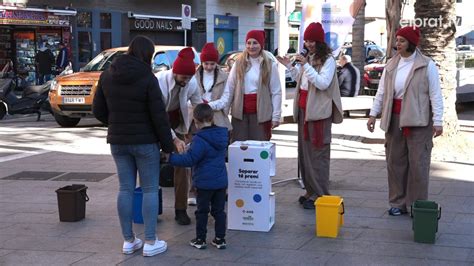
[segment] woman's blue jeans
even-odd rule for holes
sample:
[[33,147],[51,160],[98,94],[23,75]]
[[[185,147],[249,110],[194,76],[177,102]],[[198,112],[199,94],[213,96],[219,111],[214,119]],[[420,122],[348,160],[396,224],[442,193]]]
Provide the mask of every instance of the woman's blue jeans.
[[143,193],[143,198],[142,211],[144,222],[144,233],[146,241],[154,241],[156,237],[155,231],[156,227],[158,212],[159,167],[160,155],[160,148],[158,143],[152,144],[141,144],[127,145],[111,144],[111,152],[116,164],[120,187],[117,200],[117,207],[123,236],[125,240],[133,240],[134,236],[132,224],[133,220],[133,205],[134,191],[136,184],[137,170],[140,178],[140,183]]

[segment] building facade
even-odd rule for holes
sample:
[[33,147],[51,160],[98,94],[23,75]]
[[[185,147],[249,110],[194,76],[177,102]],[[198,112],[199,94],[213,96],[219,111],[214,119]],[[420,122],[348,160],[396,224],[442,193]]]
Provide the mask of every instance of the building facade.
[[[49,42],[51,49],[57,52],[57,44],[64,41],[70,52],[70,59],[76,71],[83,66],[103,50],[110,48],[128,45],[131,39],[138,35],[144,35],[152,39],[156,44],[167,45],[182,45],[193,46],[199,51],[206,42],[214,41],[221,54],[233,50],[240,50],[244,49],[245,34],[252,29],[261,29],[266,31],[267,35],[266,49],[271,50],[276,48],[277,39],[276,24],[273,5],[272,1],[243,0],[239,1],[227,0],[203,0],[161,1],[141,0],[137,1],[117,0],[70,0],[66,1],[58,0],[21,0],[17,1],[3,0],[0,6],[0,11],[10,8],[15,8],[16,17],[5,18],[0,15],[0,47],[26,47],[24,51],[13,49],[0,51],[0,68],[10,58],[20,61],[30,64],[25,67],[33,72],[34,63],[26,57],[20,60],[16,56],[31,55],[37,52],[43,41]],[[191,30],[184,31],[181,26],[181,16],[182,4],[191,5]],[[25,44],[11,42],[22,39]],[[46,22],[41,24],[34,19]],[[58,12],[48,12],[54,9]],[[24,20],[20,21],[18,17]]]

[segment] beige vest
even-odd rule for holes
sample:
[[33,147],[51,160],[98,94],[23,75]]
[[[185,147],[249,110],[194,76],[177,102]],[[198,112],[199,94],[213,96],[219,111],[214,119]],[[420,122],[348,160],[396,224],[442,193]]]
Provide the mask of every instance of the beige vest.
[[[403,91],[402,108],[401,110],[399,127],[421,127],[429,125],[430,113],[429,82],[427,76],[427,67],[431,59],[425,56],[417,49],[415,60],[413,67],[408,76]],[[384,90],[382,115],[380,127],[383,131],[388,131],[391,119],[394,93],[394,86],[400,55],[398,54],[388,62],[385,68]]]
[[[212,90],[211,95],[211,100],[217,100],[221,98],[223,94],[226,83],[228,76],[228,74],[223,71],[218,65],[217,67],[219,68],[218,75],[216,82]],[[225,127],[232,131],[232,127],[228,117],[224,110],[214,110],[214,124],[221,127]],[[201,75],[200,71],[201,67],[200,66],[195,75],[201,95],[203,95],[205,92],[203,85],[201,82]]]
[[[262,75],[260,75],[259,81],[259,85],[257,89],[257,119],[259,123],[267,122],[272,120],[273,108],[272,106],[271,91],[268,84],[263,84]],[[243,118],[243,107],[244,89],[241,81],[237,80],[234,92],[234,97],[232,103],[232,110],[231,112],[232,116],[240,120],[244,119]],[[268,73],[271,78],[271,71],[273,62],[270,60],[271,64],[269,66]],[[260,70],[262,73],[262,65]],[[235,63],[234,67],[237,67]]]
[[[340,92],[336,71],[335,70],[330,86],[325,90],[319,90],[310,82],[308,82],[308,96],[307,100],[305,121],[314,121],[326,119],[332,116],[332,122],[337,124],[343,122],[343,115]],[[293,104],[293,116],[295,121],[298,121],[298,111],[299,107],[298,104],[300,95],[299,92],[304,71],[302,68],[297,78],[296,95]],[[315,67],[318,72],[320,71],[322,66]]]

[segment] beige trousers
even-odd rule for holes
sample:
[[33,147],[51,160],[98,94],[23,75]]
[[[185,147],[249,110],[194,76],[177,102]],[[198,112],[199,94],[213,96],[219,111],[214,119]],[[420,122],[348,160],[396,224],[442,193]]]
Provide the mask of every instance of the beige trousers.
[[305,188],[310,200],[316,200],[316,198],[325,195],[329,195],[330,156],[331,129],[332,123],[332,118],[325,119],[323,123],[323,140],[324,146],[321,148],[316,148],[311,141],[311,137],[314,133],[310,122],[308,126],[309,137],[308,141],[304,139],[304,132],[303,109],[300,108],[298,118],[298,159],[302,180],[305,186]]
[[398,127],[399,123],[399,115],[392,114],[389,130],[385,134],[386,159],[387,163],[389,196],[389,203],[391,207],[395,207],[407,211],[413,202],[419,199],[424,200],[428,198],[429,173],[430,169],[431,153],[433,145],[432,121],[427,127],[411,127],[408,137],[403,136],[402,130]]
[[269,141],[270,139],[266,131],[263,123],[258,123],[257,114],[243,114],[243,118],[242,120],[232,117],[231,121],[233,129],[232,136],[232,142],[237,141],[256,140],[261,141]]

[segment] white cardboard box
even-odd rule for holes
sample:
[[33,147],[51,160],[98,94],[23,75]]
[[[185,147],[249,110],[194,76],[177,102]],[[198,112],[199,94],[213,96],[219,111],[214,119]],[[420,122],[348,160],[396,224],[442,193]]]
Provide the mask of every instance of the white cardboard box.
[[228,173],[229,177],[228,197],[228,228],[236,230],[257,231],[261,231],[268,232],[272,227],[275,221],[275,198],[274,194],[271,190],[271,176],[275,176],[275,144],[270,142],[252,141],[236,141],[229,146],[229,169]]

